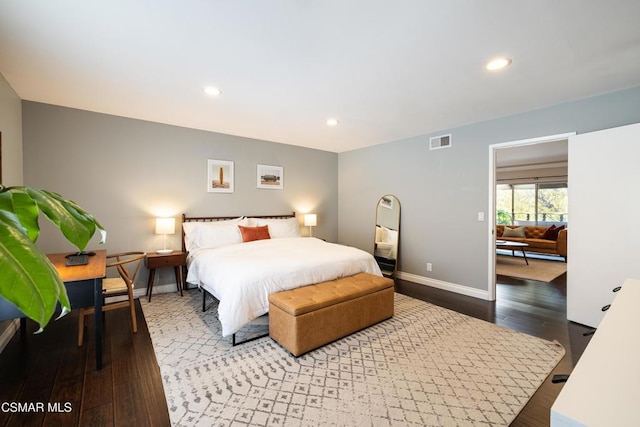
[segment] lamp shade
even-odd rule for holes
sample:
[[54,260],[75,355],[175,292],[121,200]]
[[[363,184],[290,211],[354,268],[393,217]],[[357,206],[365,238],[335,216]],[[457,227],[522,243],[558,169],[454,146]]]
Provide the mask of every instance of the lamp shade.
[[156,229],[155,234],[163,234],[165,235],[170,234],[175,234],[175,218],[156,218]]
[[304,217],[304,226],[309,226],[309,227],[318,225],[317,224],[317,215],[315,214],[305,214]]

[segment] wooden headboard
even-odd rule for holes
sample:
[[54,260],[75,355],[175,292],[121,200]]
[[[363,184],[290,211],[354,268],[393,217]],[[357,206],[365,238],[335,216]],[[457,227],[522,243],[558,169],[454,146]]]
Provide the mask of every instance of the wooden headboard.
[[[182,222],[213,222],[229,220],[235,219],[240,217],[243,215],[229,216],[205,217],[187,217],[185,213],[182,216]],[[276,219],[296,218],[295,212],[292,212],[292,214],[278,215],[248,215],[244,217],[248,218]],[[182,243],[182,251],[186,252],[184,228],[181,225]]]

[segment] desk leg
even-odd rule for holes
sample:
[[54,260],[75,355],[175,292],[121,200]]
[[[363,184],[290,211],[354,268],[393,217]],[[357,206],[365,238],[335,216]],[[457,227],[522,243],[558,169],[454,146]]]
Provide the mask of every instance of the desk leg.
[[96,278],[94,281],[94,306],[95,314],[94,318],[95,322],[95,336],[96,358],[96,369],[101,371],[102,367],[103,346],[102,335],[103,324],[102,311],[103,304],[102,285],[102,278]]
[[174,270],[176,282],[179,292],[180,290],[180,295],[183,296],[183,291],[182,278],[181,267],[179,266],[174,266]]
[[148,285],[147,284],[148,301],[151,302],[152,290],[155,278],[155,268],[151,268],[149,272]]
[[523,247],[522,251],[524,259],[525,259],[526,265],[529,265],[525,250],[524,249]]

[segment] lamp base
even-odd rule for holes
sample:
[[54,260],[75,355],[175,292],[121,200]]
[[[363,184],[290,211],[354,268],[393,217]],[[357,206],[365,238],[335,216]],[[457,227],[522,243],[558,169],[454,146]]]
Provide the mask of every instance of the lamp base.
[[173,250],[171,249],[163,249],[159,250],[156,250],[156,253],[161,254],[169,254],[173,252]]

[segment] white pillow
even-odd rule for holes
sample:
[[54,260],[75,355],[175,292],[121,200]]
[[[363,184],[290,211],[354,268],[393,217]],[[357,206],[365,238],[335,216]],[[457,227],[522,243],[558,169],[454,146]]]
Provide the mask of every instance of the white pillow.
[[245,218],[241,217],[235,219],[222,221],[208,222],[187,222],[183,223],[183,229],[185,233],[185,249],[190,252],[197,249],[204,248],[214,248],[237,243],[242,243],[242,237],[238,225],[249,226],[249,221]]
[[393,244],[397,244],[398,238],[398,231],[389,229],[385,229],[385,235],[384,242],[387,243]]
[[293,218],[279,219],[253,218],[253,221],[256,226],[261,226],[268,225],[270,235],[272,239],[277,238],[281,238],[300,237],[300,227],[297,219],[294,216]]

